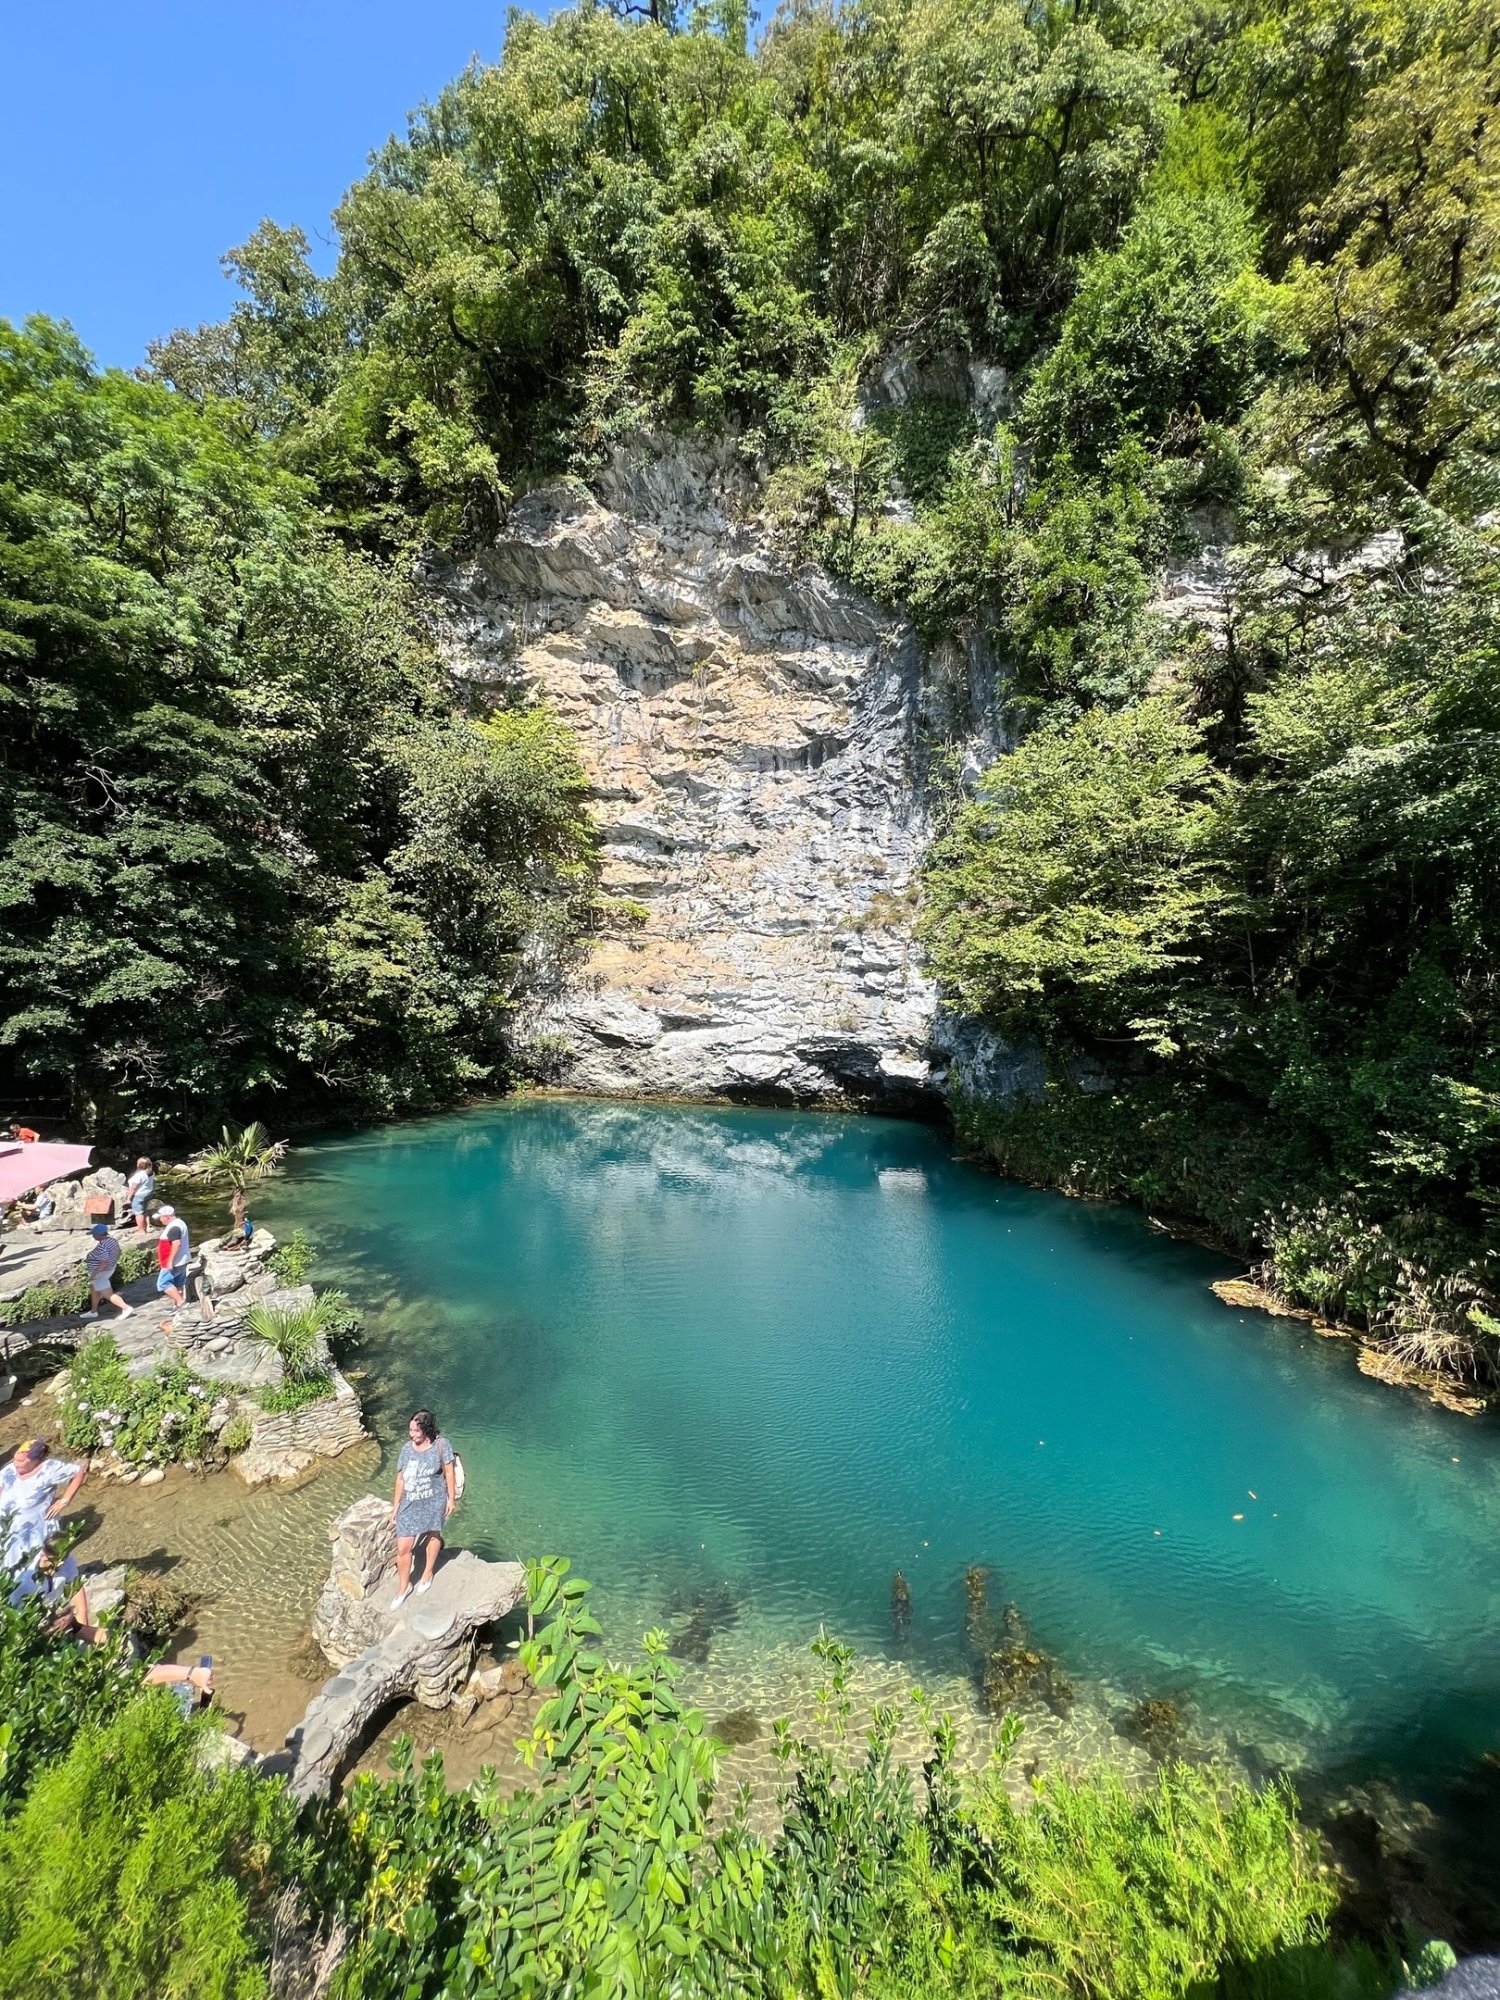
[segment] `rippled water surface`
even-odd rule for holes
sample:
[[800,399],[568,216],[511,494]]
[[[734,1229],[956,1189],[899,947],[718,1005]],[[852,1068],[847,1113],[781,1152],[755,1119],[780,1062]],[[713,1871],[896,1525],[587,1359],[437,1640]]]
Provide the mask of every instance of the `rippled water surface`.
[[891,1574],[904,1570],[914,1610],[901,1670],[939,1685],[965,1672],[963,1572],[983,1562],[1044,1647],[1108,1704],[1172,1692],[1224,1741],[1277,1758],[1364,1759],[1432,1772],[1499,1740],[1500,1444],[1492,1428],[1441,1413],[1359,1376],[1342,1344],[1220,1304],[1207,1288],[1227,1265],[1151,1232],[1138,1216],[1012,1186],[955,1161],[940,1133],[870,1118],[545,1100],[489,1108],[301,1149],[265,1218],[278,1228],[301,1221],[319,1242],[319,1279],[345,1283],[370,1314],[365,1391],[382,1437],[398,1436],[411,1407],[430,1402],[465,1459],[469,1483],[459,1538],[496,1553],[566,1552],[597,1585],[612,1635],[622,1643],[651,1623],[689,1628],[696,1603],[718,1700],[767,1703],[821,1621],[869,1653],[892,1655]]

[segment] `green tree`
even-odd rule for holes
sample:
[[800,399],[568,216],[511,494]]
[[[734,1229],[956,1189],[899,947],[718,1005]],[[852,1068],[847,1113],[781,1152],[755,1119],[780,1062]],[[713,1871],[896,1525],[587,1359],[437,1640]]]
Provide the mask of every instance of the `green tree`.
[[1079,466],[1106,464],[1129,432],[1182,453],[1200,443],[1203,425],[1231,423],[1245,412],[1263,355],[1269,290],[1256,276],[1257,244],[1244,203],[1232,196],[1214,193],[1191,198],[1163,197],[1136,213],[1118,250],[1096,253],[1082,267],[1078,290],[1062,321],[1059,340],[1032,377],[1025,402],[1025,428],[1045,459],[1065,450]]
[[200,1764],[202,1730],[187,1725],[168,1694],[140,1692],[112,1722],[86,1721],[63,1759],[38,1776],[22,1808],[0,1833],[0,1868],[9,1887],[0,1905],[0,1995],[19,1996],[45,1988],[103,2000],[255,2000],[268,1992],[264,1930],[273,1858],[290,1833],[291,1803],[285,1791],[240,1768],[210,1772]]
[[1094,709],[1065,727],[1041,730],[990,769],[976,799],[963,809],[931,855],[921,924],[942,984],[966,1007],[1020,1031],[1034,1027],[1144,1042],[1164,1054],[1174,1046],[1173,996],[1190,978],[1211,928],[1231,903],[1231,889],[1213,848],[1224,781],[1213,771],[1198,729],[1171,698],[1158,696],[1116,714]]
[[[97,375],[67,330],[40,322],[0,332],[0,753],[6,781],[0,789],[0,1064],[66,1092],[76,1119],[102,1134],[162,1120],[196,1129],[272,1090],[381,1108],[440,1101],[503,1066],[505,1018],[526,939],[564,948],[592,891],[580,769],[560,731],[538,711],[502,715],[482,727],[460,722],[409,585],[383,564],[330,543],[307,488],[216,399],[203,405],[116,373]],[[363,1041],[365,1064],[345,1059]]]
[[1487,480],[1465,500],[1466,463],[1495,449],[1497,415],[1488,350],[1500,329],[1493,279],[1500,242],[1500,144],[1495,115],[1500,96],[1500,20],[1492,6],[1433,6],[1417,11],[1424,43],[1411,59],[1368,92],[1351,135],[1349,162],[1298,230],[1299,257],[1290,274],[1289,332],[1304,344],[1307,360],[1274,408],[1273,448],[1289,457],[1332,460],[1344,489],[1429,495],[1470,512],[1490,490]]

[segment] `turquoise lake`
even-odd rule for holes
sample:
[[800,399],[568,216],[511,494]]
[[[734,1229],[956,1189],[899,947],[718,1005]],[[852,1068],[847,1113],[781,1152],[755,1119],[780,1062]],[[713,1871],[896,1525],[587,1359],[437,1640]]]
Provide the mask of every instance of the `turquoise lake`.
[[649,1624],[681,1625],[696,1594],[732,1619],[711,1640],[726,1662],[798,1655],[822,1623],[870,1655],[892,1656],[891,1574],[905,1571],[914,1611],[900,1669],[915,1680],[965,1674],[963,1571],[989,1564],[992,1598],[1018,1604],[1037,1642],[1114,1701],[1171,1692],[1233,1749],[1257,1757],[1438,1775],[1500,1743],[1500,1437],[1492,1426],[1443,1413],[1359,1375],[1350,1349],[1303,1326],[1225,1307],[1208,1288],[1230,1265],[1151,1231],[1141,1216],[1011,1185],[955,1160],[942,1132],[875,1118],[542,1099],[507,1104],[305,1146],[262,1211],[273,1227],[305,1226],[319,1245],[318,1281],[344,1283],[369,1315],[365,1393],[381,1438],[399,1437],[410,1408],[429,1403],[465,1459],[469,1489],[454,1536],[494,1554],[566,1553],[597,1586],[612,1643],[623,1649]]

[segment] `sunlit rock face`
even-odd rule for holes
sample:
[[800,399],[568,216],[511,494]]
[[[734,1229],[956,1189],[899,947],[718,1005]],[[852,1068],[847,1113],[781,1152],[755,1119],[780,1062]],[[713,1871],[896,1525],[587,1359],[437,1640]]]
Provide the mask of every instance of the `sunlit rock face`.
[[621,907],[584,966],[529,1015],[525,1028],[563,1085],[591,1092],[920,1108],[940,1095],[948,1060],[931,1039],[937,998],[912,938],[913,875],[929,833],[932,744],[990,742],[991,672],[956,647],[925,658],[914,632],[816,567],[787,560],[757,514],[755,490],[734,461],[674,448],[621,457],[603,478],[542,486],[514,506],[507,534],[462,568],[436,577],[441,638],[454,674],[484,699],[544,695],[575,733],[588,769],[604,854],[603,891]]

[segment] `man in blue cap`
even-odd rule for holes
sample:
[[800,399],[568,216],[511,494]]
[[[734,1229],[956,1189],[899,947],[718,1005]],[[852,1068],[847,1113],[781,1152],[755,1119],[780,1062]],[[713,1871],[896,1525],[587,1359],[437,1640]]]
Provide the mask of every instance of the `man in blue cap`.
[[105,1222],[97,1222],[91,1228],[92,1244],[85,1261],[90,1287],[90,1309],[81,1316],[85,1321],[99,1318],[102,1306],[106,1301],[116,1307],[121,1319],[131,1316],[134,1309],[114,1290],[115,1276],[122,1250]]

